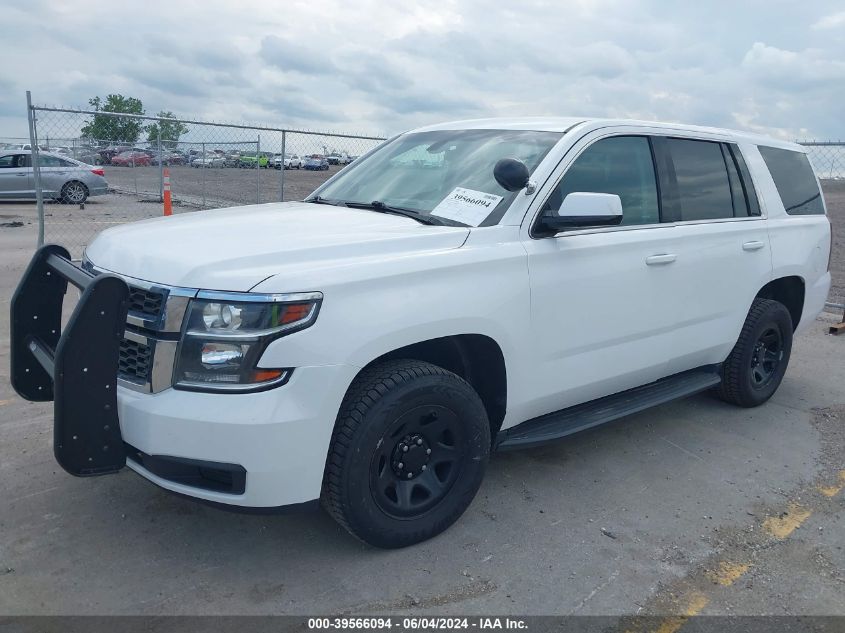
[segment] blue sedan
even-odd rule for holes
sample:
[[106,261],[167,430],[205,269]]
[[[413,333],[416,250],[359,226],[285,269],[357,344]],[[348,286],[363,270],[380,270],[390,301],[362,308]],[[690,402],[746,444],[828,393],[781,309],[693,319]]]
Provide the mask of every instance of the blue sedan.
[[320,156],[318,157],[311,157],[307,159],[304,165],[304,169],[309,170],[329,170],[329,163],[325,157]]

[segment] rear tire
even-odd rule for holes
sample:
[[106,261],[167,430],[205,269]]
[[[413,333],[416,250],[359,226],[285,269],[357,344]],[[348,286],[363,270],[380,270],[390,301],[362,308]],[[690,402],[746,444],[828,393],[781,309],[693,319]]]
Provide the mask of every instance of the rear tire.
[[485,409],[479,397],[469,384],[456,375],[436,365],[416,360],[385,361],[362,371],[349,388],[338,414],[325,469],[322,497],[324,508],[350,533],[370,545],[383,548],[400,548],[428,539],[444,531],[462,515],[479,489],[490,453],[490,429]]
[[757,298],[753,303],[734,349],[723,364],[721,370],[722,381],[715,393],[724,401],[743,407],[756,407],[767,401],[779,387],[787,368],[791,352],[793,329],[792,319],[786,307],[777,301]]
[[61,193],[61,200],[68,204],[83,204],[87,199],[89,192],[87,188],[82,182],[76,181],[69,181],[62,186]]

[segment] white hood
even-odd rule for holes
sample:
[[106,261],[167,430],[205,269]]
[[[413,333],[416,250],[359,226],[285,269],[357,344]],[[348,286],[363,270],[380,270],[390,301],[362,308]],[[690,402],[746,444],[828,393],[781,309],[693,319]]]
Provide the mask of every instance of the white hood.
[[329,260],[342,260],[347,267],[356,258],[370,258],[415,252],[455,249],[463,244],[469,232],[467,228],[423,225],[412,219],[373,211],[298,202],[287,202],[229,208],[152,219],[111,228],[100,234],[86,250],[87,259],[99,269],[167,285],[219,290],[246,291],[269,277],[280,273],[289,265],[299,268],[312,264],[323,268]]

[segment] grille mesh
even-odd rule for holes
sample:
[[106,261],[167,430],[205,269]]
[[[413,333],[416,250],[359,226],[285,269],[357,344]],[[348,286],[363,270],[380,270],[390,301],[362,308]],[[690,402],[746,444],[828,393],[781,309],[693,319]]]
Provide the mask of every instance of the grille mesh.
[[118,377],[135,382],[148,382],[151,362],[151,348],[146,345],[126,339],[121,342],[118,370]]
[[164,295],[159,292],[151,290],[146,290],[138,287],[130,286],[129,305],[129,312],[142,314],[146,317],[158,318],[161,313],[164,302]]

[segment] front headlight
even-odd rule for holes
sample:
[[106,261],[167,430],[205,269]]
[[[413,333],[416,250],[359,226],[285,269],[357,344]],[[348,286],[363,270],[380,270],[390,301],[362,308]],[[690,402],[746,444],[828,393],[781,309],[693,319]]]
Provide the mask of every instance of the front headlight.
[[257,363],[271,340],[311,326],[315,321],[322,299],[322,293],[306,293],[274,295],[201,291],[190,304],[177,359],[174,384],[176,388],[209,391],[233,391],[237,392],[261,390],[284,383],[290,375],[291,368],[258,368]]

